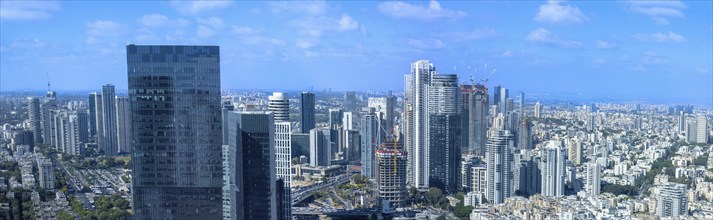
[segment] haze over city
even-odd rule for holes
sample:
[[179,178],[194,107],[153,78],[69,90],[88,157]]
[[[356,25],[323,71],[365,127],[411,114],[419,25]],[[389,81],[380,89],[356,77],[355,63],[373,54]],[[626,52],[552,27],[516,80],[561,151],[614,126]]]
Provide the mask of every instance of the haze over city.
[[623,97],[627,100],[672,103],[681,100],[707,106],[713,105],[713,42],[712,2],[708,1],[677,2],[612,1],[598,2],[541,2],[537,1],[511,2],[460,1],[452,2],[423,1],[409,2],[238,2],[224,1],[198,2],[176,1],[127,2],[49,1],[29,2],[3,1],[0,40],[2,81],[0,91],[29,90],[46,91],[46,73],[56,91],[89,90],[98,84],[113,83],[119,92],[126,89],[124,46],[129,43],[144,44],[192,44],[221,46],[222,89],[270,89],[291,90],[310,89],[402,91],[402,75],[408,72],[408,63],[422,58],[436,63],[440,72],[457,73],[461,82],[468,82],[472,74],[477,82],[482,78],[484,65],[497,70],[490,80],[489,85],[503,85],[518,91],[541,94],[570,94],[599,97]]

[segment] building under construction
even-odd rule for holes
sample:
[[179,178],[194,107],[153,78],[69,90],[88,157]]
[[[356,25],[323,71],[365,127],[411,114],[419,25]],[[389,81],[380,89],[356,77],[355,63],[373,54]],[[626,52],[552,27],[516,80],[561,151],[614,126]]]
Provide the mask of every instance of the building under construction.
[[383,145],[381,149],[376,151],[376,158],[378,162],[378,173],[377,180],[379,184],[379,194],[382,201],[389,202],[389,207],[394,208],[399,207],[403,207],[405,204],[407,193],[406,181],[407,153],[401,149],[400,143],[391,142]]

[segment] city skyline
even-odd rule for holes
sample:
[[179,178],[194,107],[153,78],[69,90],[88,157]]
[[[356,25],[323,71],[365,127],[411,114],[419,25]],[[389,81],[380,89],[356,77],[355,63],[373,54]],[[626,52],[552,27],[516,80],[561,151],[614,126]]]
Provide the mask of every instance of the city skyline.
[[484,65],[497,70],[488,83],[489,87],[500,84],[516,92],[578,94],[602,98],[623,97],[633,100],[683,100],[708,106],[713,105],[712,60],[713,22],[709,18],[713,16],[711,2],[522,2],[512,3],[490,2],[260,2],[141,2],[142,7],[124,3],[68,2],[25,2],[3,1],[0,6],[3,12],[0,18],[4,31],[0,32],[1,71],[0,91],[46,90],[47,74],[54,90],[95,90],[102,84],[115,84],[118,92],[125,91],[128,81],[123,73],[126,43],[216,45],[221,47],[222,87],[226,89],[263,89],[304,90],[308,88],[344,90],[401,90],[405,64],[425,58],[435,64],[439,73],[457,73],[461,82],[469,82],[472,71],[477,83],[482,78]]

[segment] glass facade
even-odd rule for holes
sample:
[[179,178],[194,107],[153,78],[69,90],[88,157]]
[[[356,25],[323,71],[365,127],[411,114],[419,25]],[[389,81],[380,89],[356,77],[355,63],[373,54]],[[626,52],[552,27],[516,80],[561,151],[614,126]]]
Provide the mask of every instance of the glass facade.
[[220,82],[220,59],[218,46],[149,46],[127,45],[127,67],[131,116],[133,179],[133,206],[136,219],[218,219],[222,217],[221,189],[222,185]]

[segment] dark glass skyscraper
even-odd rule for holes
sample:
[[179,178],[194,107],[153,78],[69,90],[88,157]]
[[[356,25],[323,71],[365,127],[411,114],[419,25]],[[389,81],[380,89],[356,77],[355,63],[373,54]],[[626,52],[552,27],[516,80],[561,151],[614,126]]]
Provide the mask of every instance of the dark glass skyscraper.
[[135,219],[220,219],[222,215],[222,163],[221,148],[220,59],[219,46],[151,46],[127,45],[127,54],[128,89],[130,102],[133,145],[132,153],[133,171],[132,191],[134,214]]
[[33,141],[36,145],[41,143],[41,124],[40,111],[41,113],[40,106],[40,101],[38,97],[28,97],[28,117],[30,124],[30,128],[33,133]]
[[227,144],[225,151],[227,161],[226,176],[226,188],[224,192],[224,219],[282,219],[283,212],[279,211],[281,206],[280,199],[282,192],[282,179],[278,180],[276,176],[275,143],[275,128],[273,114],[269,112],[236,112],[232,111],[226,113]]
[[303,92],[301,95],[301,105],[300,109],[301,119],[301,133],[308,133],[311,129],[315,128],[316,121],[315,120],[315,94],[310,92]]
[[103,138],[103,148],[101,148],[106,156],[115,156],[118,152],[117,124],[117,118],[115,89],[114,85],[108,84],[102,86],[102,121],[103,128],[102,131],[104,133],[99,135]]

